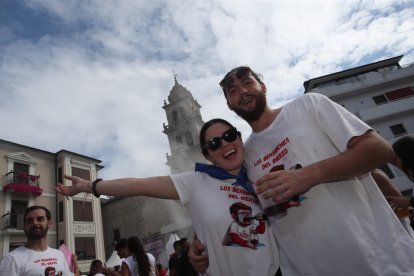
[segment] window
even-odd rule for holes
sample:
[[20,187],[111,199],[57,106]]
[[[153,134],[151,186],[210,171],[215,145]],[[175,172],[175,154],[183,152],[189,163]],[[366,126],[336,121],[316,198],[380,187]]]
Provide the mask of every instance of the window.
[[73,200],[73,207],[74,221],[81,221],[92,222],[93,220],[92,203],[87,201],[84,202],[79,200]]
[[90,171],[88,170],[75,167],[72,167],[72,176],[77,176],[82,178],[86,180],[90,180]]
[[116,241],[120,240],[120,232],[119,228],[117,228],[113,230],[114,237],[114,241]]
[[14,162],[13,165],[13,182],[15,183],[26,184],[30,183],[27,181],[29,180],[28,176],[29,172],[29,165],[16,162]]
[[374,102],[378,105],[381,104],[387,103],[388,102],[387,98],[383,95],[381,95],[373,97]]
[[62,167],[59,167],[58,170],[58,183],[63,183],[63,172]]
[[175,109],[172,113],[173,121],[176,125],[177,122],[178,120],[178,114],[176,110]]
[[64,208],[63,201],[60,201],[58,207],[58,222],[63,222],[64,220]]
[[24,173],[28,174],[29,172],[29,165],[16,162],[14,162],[13,167],[13,172],[18,173]]
[[410,198],[412,196],[413,192],[413,190],[411,189],[403,191],[402,192],[402,193],[405,197]]
[[95,258],[95,242],[94,237],[75,237],[75,254],[77,255],[77,259],[78,261],[83,260],[94,260]]
[[12,200],[11,207],[10,226],[12,228],[19,229],[23,229],[23,219],[25,211],[26,210],[28,206],[28,201]]
[[399,124],[391,126],[390,127],[391,130],[395,136],[399,136],[407,133],[406,129],[405,128],[402,124]]
[[193,140],[190,132],[186,132],[186,140],[188,145],[193,145]]
[[175,140],[176,138],[176,143],[178,144],[182,144],[182,140],[181,136],[176,136]]
[[413,87],[407,87],[403,88],[392,91],[386,93],[387,98],[391,101],[397,100],[409,97],[414,96],[414,90],[411,88]]

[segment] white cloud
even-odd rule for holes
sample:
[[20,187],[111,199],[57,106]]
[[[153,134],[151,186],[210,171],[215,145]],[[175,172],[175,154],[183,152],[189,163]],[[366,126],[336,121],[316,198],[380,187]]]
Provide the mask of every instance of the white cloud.
[[[165,154],[170,151],[167,138],[162,132],[166,117],[162,107],[174,83],[172,69],[178,74],[178,81],[189,90],[202,106],[201,112],[205,121],[217,117],[224,117],[241,129],[245,138],[250,132],[248,125],[227,109],[223,95],[217,83],[229,68],[247,64],[263,75],[268,88],[268,97],[273,106],[278,106],[303,93],[303,82],[308,79],[377,60],[405,54],[404,62],[414,62],[414,8],[411,1],[231,1],[192,1],[188,0],[166,1],[63,1],[38,0],[22,2],[28,16],[3,22],[0,30],[2,45],[0,49],[0,117],[4,122],[0,131],[0,138],[54,152],[65,149],[100,159],[106,167],[102,172],[103,177],[145,176],[168,173]],[[49,25],[44,22],[44,18],[50,18]]]

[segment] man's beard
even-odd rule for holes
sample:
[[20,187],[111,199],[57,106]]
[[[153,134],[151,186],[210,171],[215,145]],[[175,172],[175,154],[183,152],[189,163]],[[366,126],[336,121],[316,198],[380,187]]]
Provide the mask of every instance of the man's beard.
[[254,96],[257,103],[256,104],[255,108],[251,111],[246,111],[240,108],[236,107],[232,108],[235,113],[249,123],[257,121],[265,111],[267,103],[266,101],[266,97],[264,93],[260,93]]
[[35,229],[30,229],[30,231],[28,231],[24,230],[26,235],[29,241],[30,240],[39,240],[47,236],[48,228],[43,228],[39,230],[41,231],[32,231]]

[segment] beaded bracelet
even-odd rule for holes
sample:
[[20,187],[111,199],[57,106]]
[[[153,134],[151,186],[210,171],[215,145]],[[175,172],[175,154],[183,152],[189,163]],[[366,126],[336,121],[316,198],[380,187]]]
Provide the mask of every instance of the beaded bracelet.
[[98,198],[100,197],[100,194],[96,191],[96,187],[97,183],[103,180],[104,179],[99,178],[95,180],[92,183],[92,191],[95,197]]

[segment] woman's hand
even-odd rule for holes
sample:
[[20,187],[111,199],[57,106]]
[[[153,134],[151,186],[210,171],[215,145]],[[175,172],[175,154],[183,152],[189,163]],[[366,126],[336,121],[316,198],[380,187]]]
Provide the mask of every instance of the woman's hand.
[[393,210],[397,210],[401,208],[410,207],[410,198],[401,197],[387,196],[386,197],[386,198]]
[[191,244],[190,249],[188,254],[189,260],[192,265],[197,272],[201,273],[205,273],[209,265],[209,260],[208,255],[202,255],[202,254],[205,250],[205,248],[203,244],[197,239],[195,239]]
[[90,181],[85,180],[79,177],[75,176],[64,175],[64,178],[72,181],[72,185],[70,186],[64,185],[60,183],[57,184],[57,187],[55,187],[56,192],[57,192],[62,195],[69,196],[73,196],[79,193],[84,192],[91,192],[89,187],[88,185]]

